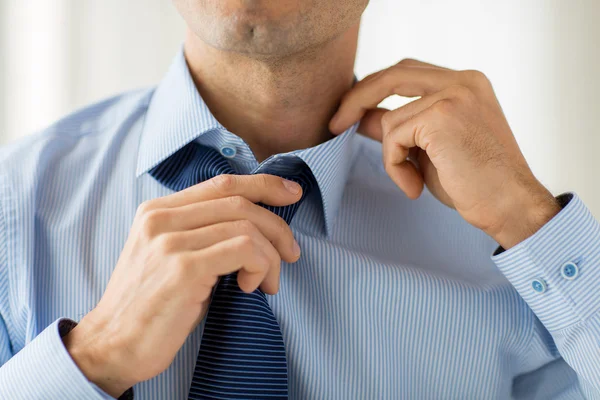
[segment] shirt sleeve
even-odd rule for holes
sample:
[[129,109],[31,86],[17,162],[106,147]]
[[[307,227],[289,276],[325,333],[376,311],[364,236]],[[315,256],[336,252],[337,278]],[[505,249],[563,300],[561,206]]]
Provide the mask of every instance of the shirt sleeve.
[[89,382],[74,362],[64,346],[61,333],[63,334],[71,328],[72,321],[64,319],[59,319],[49,326],[20,351],[6,362],[0,369],[0,388],[2,388],[2,399],[38,399],[47,398],[74,399],[95,399],[99,400],[114,399]]
[[[567,194],[559,197],[559,201],[564,205],[562,211],[531,237],[509,250],[497,252],[492,259],[534,312],[553,340],[547,340],[549,346],[555,346],[559,356],[575,371],[583,392],[595,396],[600,396],[600,225],[580,199],[575,194]],[[540,335],[534,335],[532,340],[539,341]]]
[[[89,382],[74,362],[64,346],[62,338],[75,325],[73,321],[66,319],[57,320],[49,326],[18,352],[14,354],[10,333],[10,324],[8,300],[9,286],[7,270],[10,262],[7,249],[7,235],[2,205],[0,203],[0,400],[39,399],[68,399],[78,400],[82,399],[103,400],[113,398]],[[130,396],[124,399],[134,398],[131,390],[125,393]]]
[[553,339],[548,331],[536,317],[533,326],[531,339],[527,345],[526,353],[522,355],[521,366],[525,372],[513,380],[512,397],[516,400],[565,399],[600,399],[600,393],[584,380],[580,380],[571,366],[560,356]]

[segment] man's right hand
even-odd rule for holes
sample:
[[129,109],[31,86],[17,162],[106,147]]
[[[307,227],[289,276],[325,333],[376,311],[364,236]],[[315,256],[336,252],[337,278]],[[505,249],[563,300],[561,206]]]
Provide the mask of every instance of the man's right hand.
[[171,195],[142,203],[137,212],[129,236],[103,297],[98,304],[64,339],[65,346],[85,376],[111,396],[118,397],[132,385],[158,375],[168,367],[188,336],[206,314],[212,291],[219,277],[238,271],[238,284],[243,291],[251,292],[260,287],[265,293],[274,294],[279,290],[280,261],[295,262],[299,258],[300,250],[289,227],[282,218],[254,203],[260,202],[274,206],[287,206],[302,198],[299,184],[270,175],[233,176],[222,175]]

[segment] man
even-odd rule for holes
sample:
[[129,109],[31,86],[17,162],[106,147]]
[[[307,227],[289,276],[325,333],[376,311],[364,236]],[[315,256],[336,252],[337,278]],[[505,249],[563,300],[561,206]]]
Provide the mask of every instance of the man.
[[[10,399],[82,399],[125,398],[150,399],[225,398],[554,399],[600,398],[600,227],[576,195],[553,196],[531,175],[486,77],[475,71],[458,72],[409,59],[354,84],[353,70],[359,21],[368,0],[266,2],[176,0],[175,4],[190,27],[184,47],[157,89],[129,93],[85,109],[0,152],[0,397]],[[393,112],[375,108],[384,98],[393,94],[421,98]]]

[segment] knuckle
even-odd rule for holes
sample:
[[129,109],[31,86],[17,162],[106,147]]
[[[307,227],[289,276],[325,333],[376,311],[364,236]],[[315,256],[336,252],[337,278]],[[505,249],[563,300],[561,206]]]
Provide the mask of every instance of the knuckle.
[[258,264],[262,272],[268,272],[272,264],[271,265],[271,260],[267,254],[264,251],[260,250],[258,251],[257,252],[257,256],[260,260]]
[[228,199],[230,206],[232,209],[240,211],[245,211],[249,207],[250,203],[245,197],[241,196],[232,196],[228,198]]
[[358,82],[356,86],[360,86],[360,87],[364,86],[365,83],[377,78],[382,72],[383,71],[378,71],[376,72],[371,74],[367,76],[360,81]]
[[192,264],[193,264],[192,259],[188,256],[183,254],[179,254],[176,258],[176,262],[177,268],[175,268],[181,271],[179,272],[183,272],[187,273],[187,271]]
[[143,235],[147,238],[152,238],[156,236],[159,232],[165,218],[166,210],[152,210],[141,215],[141,230]]
[[288,224],[282,218],[278,217],[277,218],[277,228],[278,236],[283,238],[287,238],[291,240],[293,239],[293,236]]
[[163,254],[167,254],[172,252],[175,248],[177,243],[177,239],[172,235],[166,234],[162,234],[164,235],[159,235],[156,241],[156,245],[159,252]]
[[397,73],[401,71],[406,70],[406,66],[400,65],[393,68],[391,68],[383,72],[380,78],[381,80],[381,84],[385,87],[389,89],[387,93],[393,94],[398,85]]
[[242,233],[248,235],[253,235],[256,230],[256,229],[253,223],[248,220],[238,220],[233,223],[235,232]]
[[242,252],[252,252],[254,248],[252,237],[248,235],[240,235],[237,241],[237,250],[241,251]]
[[469,99],[473,97],[473,93],[468,87],[461,85],[455,85],[450,88],[450,93],[451,97],[464,100]]
[[282,259],[280,253],[276,250],[272,247],[268,253],[268,257],[270,261],[270,265],[274,267],[279,267],[281,263]]
[[265,188],[269,187],[270,183],[270,180],[268,175],[264,174],[258,174],[260,175],[256,175],[257,184],[262,187]]
[[466,81],[470,83],[470,85],[478,89],[482,89],[487,88],[491,86],[491,84],[487,76],[483,72],[476,70],[467,70],[462,72],[463,76],[464,76]]
[[417,60],[409,58],[404,58],[406,59],[402,59],[399,63],[398,61],[398,65],[410,65],[414,63]]
[[456,106],[454,102],[448,99],[444,99],[437,101],[433,107],[437,113],[445,115],[453,115],[456,111]]
[[215,177],[210,180],[214,188],[218,193],[225,194],[230,193],[234,190],[235,184],[235,176],[227,174],[223,174]]
[[138,206],[136,214],[139,216],[139,215],[143,215],[155,209],[155,205],[153,201],[152,200],[148,200],[143,202]]

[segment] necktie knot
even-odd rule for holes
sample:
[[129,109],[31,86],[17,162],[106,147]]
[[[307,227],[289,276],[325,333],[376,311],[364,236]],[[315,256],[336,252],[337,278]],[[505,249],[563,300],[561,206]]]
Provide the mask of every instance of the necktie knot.
[[[226,159],[217,150],[192,142],[181,149],[149,171],[150,175],[163,185],[175,191],[179,191],[222,174],[237,174]],[[296,182],[301,186],[303,193],[302,197],[297,203],[287,206],[279,207],[262,204],[260,205],[283,218],[289,224],[299,207],[306,197],[316,186],[315,178],[307,165],[300,159],[294,156],[284,158],[278,157],[267,162],[258,172],[271,174]]]

